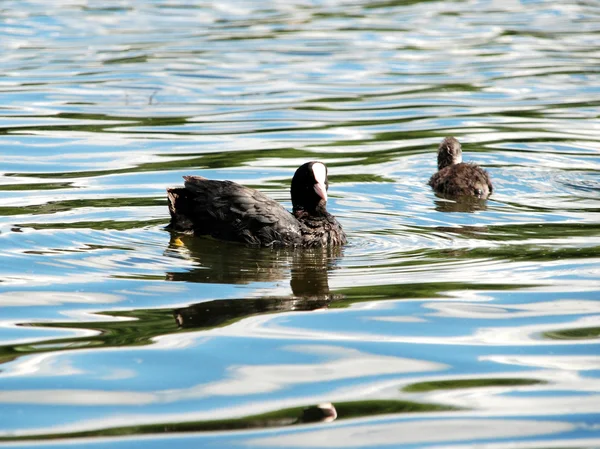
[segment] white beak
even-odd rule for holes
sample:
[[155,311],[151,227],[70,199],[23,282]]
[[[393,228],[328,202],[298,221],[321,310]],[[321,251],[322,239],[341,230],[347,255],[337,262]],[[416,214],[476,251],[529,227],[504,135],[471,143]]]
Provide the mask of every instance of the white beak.
[[318,196],[322,198],[326,203],[328,198],[327,195],[327,191],[326,186],[322,183],[319,182],[314,185],[314,189]]

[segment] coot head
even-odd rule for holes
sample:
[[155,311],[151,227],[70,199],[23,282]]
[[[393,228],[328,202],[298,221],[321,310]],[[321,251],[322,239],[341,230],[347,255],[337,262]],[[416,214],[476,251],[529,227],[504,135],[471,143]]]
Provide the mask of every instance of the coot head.
[[455,164],[462,163],[462,154],[461,145],[458,140],[453,137],[446,137],[440,144],[438,150],[438,170],[441,170],[446,167]]
[[312,161],[301,165],[296,171],[292,180],[291,187],[291,196],[294,212],[302,210],[312,214],[325,212],[326,208],[328,183],[327,172],[326,166],[322,162]]

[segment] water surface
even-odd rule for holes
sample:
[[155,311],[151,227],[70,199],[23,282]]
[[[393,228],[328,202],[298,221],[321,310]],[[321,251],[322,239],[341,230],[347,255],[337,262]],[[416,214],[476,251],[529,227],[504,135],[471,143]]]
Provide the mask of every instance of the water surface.
[[[12,446],[200,447],[289,448],[444,447],[583,448],[600,446],[600,126],[600,5],[590,1],[244,1],[79,1],[5,0],[0,7],[0,419],[0,443]],[[330,209],[348,231],[349,245],[343,249],[300,251],[256,248],[169,234],[165,190],[189,173],[235,181],[260,189],[289,207],[289,182],[296,167],[313,158],[326,162],[330,171]],[[496,187],[492,198],[473,207],[436,197],[426,183],[436,168],[435,147],[448,134],[462,141],[465,159],[478,162],[489,171]]]

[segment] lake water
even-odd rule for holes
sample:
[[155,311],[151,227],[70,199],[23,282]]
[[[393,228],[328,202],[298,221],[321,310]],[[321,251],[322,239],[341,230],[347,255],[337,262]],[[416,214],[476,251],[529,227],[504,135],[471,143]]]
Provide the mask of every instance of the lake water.
[[[600,448],[600,4],[596,1],[395,1],[287,0],[283,1],[99,0],[3,0],[0,11],[0,443],[13,447],[208,448],[475,448]],[[169,234],[165,190],[189,174],[232,180],[260,189],[290,208],[288,185],[296,166],[316,158],[329,164],[330,208],[349,234],[349,245],[338,251],[300,251],[261,249]],[[488,168],[497,189],[488,201],[473,208],[435,197],[426,182],[436,168],[436,145],[449,134],[463,142],[464,157]]]

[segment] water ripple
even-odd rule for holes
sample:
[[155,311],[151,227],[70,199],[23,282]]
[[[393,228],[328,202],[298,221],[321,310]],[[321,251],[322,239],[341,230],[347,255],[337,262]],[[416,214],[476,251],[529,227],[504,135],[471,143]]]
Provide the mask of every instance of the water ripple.
[[[82,444],[153,448],[173,444],[198,447],[444,446],[587,447],[599,445],[598,373],[600,256],[599,54],[600,10],[594,2],[286,1],[166,1],[110,2],[55,1],[5,0],[0,38],[0,309],[0,442],[21,447]],[[317,158],[329,164],[330,208],[350,235],[347,248],[328,251],[263,250],[168,233],[165,189],[191,173],[239,182],[262,190],[289,208],[289,180],[299,164]],[[436,168],[436,147],[446,134],[461,140],[465,158],[488,169],[496,189],[489,201],[470,203],[435,197],[426,183]]]

